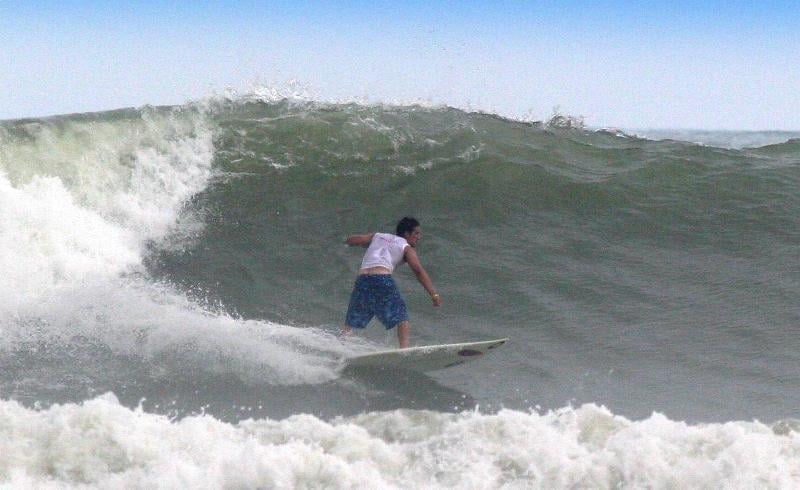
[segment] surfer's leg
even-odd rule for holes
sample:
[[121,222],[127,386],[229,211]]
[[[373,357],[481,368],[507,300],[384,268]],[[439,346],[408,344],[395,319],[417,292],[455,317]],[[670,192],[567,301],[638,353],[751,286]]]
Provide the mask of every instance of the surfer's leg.
[[365,328],[374,315],[372,311],[370,290],[363,276],[359,276],[352,291],[345,320],[345,324],[341,331],[341,336],[345,337],[353,334],[353,328],[361,329]]
[[406,321],[397,324],[397,340],[400,344],[400,348],[404,349],[408,347],[408,338],[411,331],[411,323],[410,325],[407,319]]
[[388,275],[380,276],[383,283],[380,293],[380,300],[377,302],[375,310],[376,315],[386,329],[397,328],[397,332],[400,348],[407,348],[409,345],[409,336],[410,328],[409,317],[405,303],[392,277]]
[[401,322],[396,326],[397,330],[398,339],[400,349],[409,347],[410,326],[410,322],[406,320]]

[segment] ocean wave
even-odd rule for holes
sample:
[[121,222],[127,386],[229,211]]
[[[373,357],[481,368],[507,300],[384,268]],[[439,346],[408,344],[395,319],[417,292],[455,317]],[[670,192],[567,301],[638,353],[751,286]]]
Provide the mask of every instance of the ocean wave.
[[[191,206],[190,200],[214,181],[214,128],[206,113],[194,107],[131,110],[102,114],[68,116],[0,125],[0,243],[0,350],[7,356],[6,367],[23,357],[30,366],[47,364],[55,357],[74,368],[73,377],[103,382],[109,364],[124,359],[149,365],[157,358],[161,370],[197,369],[209,373],[224,372],[246,382],[288,384],[321,382],[335,377],[336,343],[326,342],[325,353],[310,354],[324,332],[300,329],[264,321],[250,323],[186,295],[164,281],[150,279],[144,261],[151,248],[181,251],[202,228],[202,210]],[[98,356],[95,345],[110,352],[111,360]],[[43,386],[53,382],[51,378],[39,380]],[[25,352],[38,352],[32,360]],[[51,372],[54,379],[65,373]]]
[[176,420],[122,407],[111,393],[82,403],[54,406],[44,410],[27,409],[12,401],[0,401],[0,483],[19,488],[123,487],[296,488],[580,488],[790,488],[800,484],[800,436],[797,432],[777,433],[772,427],[756,422],[691,425],[656,414],[640,421],[632,421],[592,404],[543,413],[502,410],[494,415],[472,411],[455,414],[408,410],[369,413],[326,421],[301,413],[282,420],[246,420],[231,426],[205,414]]
[[0,218],[5,224],[0,230],[0,243],[3,249],[0,266],[5,272],[0,280],[0,310],[11,308],[15,304],[59,285],[76,283],[88,278],[114,277],[140,266],[147,242],[162,239],[168,235],[190,197],[205,187],[211,176],[213,151],[212,134],[202,114],[168,110],[164,112],[145,110],[131,116],[88,119],[70,118],[0,126]]
[[[212,392],[206,399],[280,393],[280,413],[304,410],[311,390],[330,398],[319,411],[349,413],[364,405],[453,407],[436,401],[444,386],[417,405],[412,388],[363,390],[364,381],[343,379],[335,366],[355,347],[339,343],[330,333],[340,325],[359,254],[340,245],[345,233],[390,229],[397,217],[413,213],[425,224],[424,261],[454,306],[433,312],[409,275],[397,274],[414,319],[414,343],[444,343],[500,336],[510,337],[509,356],[487,360],[488,373],[464,400],[523,408],[540,399],[550,409],[574,399],[630,408],[636,414],[653,409],[699,420],[785,416],[793,411],[794,378],[783,371],[800,351],[793,343],[795,282],[784,266],[797,242],[797,180],[793,141],[774,149],[732,149],[632,137],[616,132],[549,126],[445,107],[332,104],[290,100],[280,95],[262,100],[238,98],[170,108],[148,108],[0,123],[0,263],[6,273],[0,277],[0,386],[26,403],[76,401],[100,391],[115,391],[128,406],[135,393],[175,388],[189,407],[195,390]],[[710,386],[741,404],[719,402],[696,395]],[[373,328],[364,334],[377,344],[392,344],[392,336]],[[486,381],[508,370],[524,373],[500,385]],[[741,390],[740,376],[759,380]],[[123,393],[130,372],[138,385]],[[764,379],[768,390],[781,396],[760,397]],[[715,341],[697,342],[698,330]],[[637,382],[619,381],[624,370]]]

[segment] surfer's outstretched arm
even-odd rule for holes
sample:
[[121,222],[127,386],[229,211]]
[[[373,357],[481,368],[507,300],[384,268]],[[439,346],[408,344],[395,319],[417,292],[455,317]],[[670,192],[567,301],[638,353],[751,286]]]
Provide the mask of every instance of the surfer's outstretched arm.
[[375,233],[368,233],[366,234],[357,234],[348,236],[345,241],[345,244],[349,246],[355,246],[368,247],[370,244]]
[[434,306],[439,306],[443,303],[441,297],[434,287],[432,282],[429,276],[421,264],[414,248],[409,246],[405,250],[404,257],[409,266],[412,270],[420,283],[430,295]]

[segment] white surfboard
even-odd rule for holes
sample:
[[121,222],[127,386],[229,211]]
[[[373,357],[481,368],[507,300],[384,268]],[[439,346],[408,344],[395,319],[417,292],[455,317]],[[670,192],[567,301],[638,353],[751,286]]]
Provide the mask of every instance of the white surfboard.
[[462,364],[480,358],[489,351],[504,344],[509,339],[505,338],[496,340],[451,344],[422,346],[403,349],[396,349],[380,351],[351,357],[345,359],[344,368],[360,368],[364,367],[394,369],[402,369],[423,372],[437,370]]

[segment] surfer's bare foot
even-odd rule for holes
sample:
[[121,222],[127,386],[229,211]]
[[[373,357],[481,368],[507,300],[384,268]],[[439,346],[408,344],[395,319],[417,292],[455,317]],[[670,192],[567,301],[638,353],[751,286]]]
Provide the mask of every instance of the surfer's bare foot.
[[339,333],[339,337],[343,338],[348,337],[353,335],[353,331],[352,327],[346,326],[341,329]]

